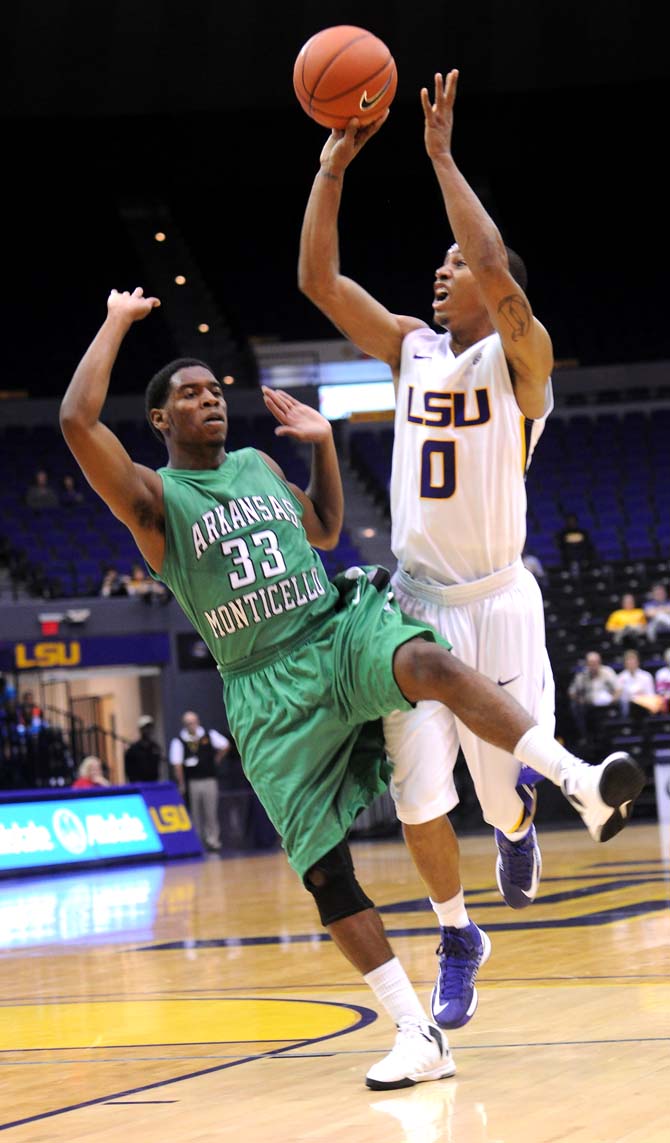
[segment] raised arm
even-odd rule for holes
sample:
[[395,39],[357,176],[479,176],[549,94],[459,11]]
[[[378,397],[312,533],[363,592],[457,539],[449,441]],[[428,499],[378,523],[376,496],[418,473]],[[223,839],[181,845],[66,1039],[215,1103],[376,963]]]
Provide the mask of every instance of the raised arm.
[[500,335],[514,384],[516,397],[521,411],[529,418],[537,418],[545,413],[546,384],[553,365],[552,345],[547,331],[534,316],[525,293],[510,274],[505,247],[497,227],[455,164],[451,150],[453,112],[459,72],[452,70],[445,79],[439,73],[435,75],[435,95],[432,104],[426,87],[420,92],[425,119],[425,145],[441,189],[450,226],[456,242],[482,293],[491,322]]
[[125,336],[133,323],[146,317],[159,302],[157,298],[145,298],[140,287],[131,293],[112,290],[107,303],[107,317],[76,369],[60,406],[60,425],[66,441],[88,482],[107,504],[111,510],[131,531],[140,550],[154,570],[160,571],[164,554],[164,527],[162,483],[157,473],[145,466],[134,463],[115,434],[99,420],[108,391],[112,369]]
[[361,128],[356,119],[352,119],[345,130],[334,130],[324,145],[320,158],[320,169],[314,181],[305,212],[301,234],[298,274],[299,288],[343,334],[365,353],[389,364],[395,373],[399,368],[402,340],[409,331],[425,324],[418,319],[392,314],[357,283],[340,272],[338,221],[345,170],[364,145],[379,129],[386,118],[386,114],[378,120]]
[[[312,461],[309,487],[304,491],[287,481],[291,490],[303,506],[303,524],[309,541],[315,547],[328,550],[335,548],[339,540],[343,521],[344,503],[339,465],[330,423],[316,410],[283,392],[263,387],[263,394],[266,406],[280,423],[275,434],[288,436],[301,442],[312,444]],[[280,468],[268,455],[263,454],[267,463],[282,479],[287,480]]]

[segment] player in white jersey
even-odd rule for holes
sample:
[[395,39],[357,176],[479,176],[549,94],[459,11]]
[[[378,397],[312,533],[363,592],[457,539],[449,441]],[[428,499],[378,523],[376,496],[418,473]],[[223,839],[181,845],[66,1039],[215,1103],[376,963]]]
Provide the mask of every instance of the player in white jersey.
[[[434,275],[433,323],[449,332],[436,334],[420,319],[393,314],[340,271],[337,226],[344,170],[386,119],[361,128],[354,119],[345,130],[332,132],[321,153],[321,165],[307,204],[301,238],[299,280],[302,291],[364,352],[391,365],[396,386],[396,411],[391,493],[392,547],[399,564],[392,582],[402,610],[431,623],[451,640],[457,654],[511,692],[545,727],[554,728],[553,682],[545,645],[543,610],[540,588],[521,560],[526,528],[525,470],[552,404],[550,374],[554,362],[549,334],[534,316],[525,293],[525,266],[503,243],[500,232],[456,166],[450,149],[458,72],[435,76],[434,102],[424,88],[425,145],[439,183],[455,242]],[[427,888],[441,928],[440,969],[432,1003],[434,1017],[444,1027],[460,1027],[472,1017],[477,1004],[475,975],[490,953],[490,939],[469,918],[463,901],[458,844],[447,815],[458,802],[452,771],[461,745],[486,820],[494,826],[498,852],[496,871],[501,894],[512,907],[528,906],[537,893],[542,862],[533,824],[537,796],[534,787],[519,782],[519,762],[485,745],[435,703],[421,703],[412,711],[385,719],[386,744],[394,766],[392,790],[405,839]]]

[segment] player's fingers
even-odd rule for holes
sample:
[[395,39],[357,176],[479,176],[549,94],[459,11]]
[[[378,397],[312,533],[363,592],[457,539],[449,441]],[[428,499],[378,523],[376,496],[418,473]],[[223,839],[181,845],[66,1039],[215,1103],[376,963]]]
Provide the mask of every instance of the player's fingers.
[[427,88],[421,88],[420,97],[424,114],[427,119],[430,117],[432,110],[432,106]]
[[390,109],[386,109],[381,116],[370,123],[367,127],[367,131],[369,135],[372,135],[379,131],[382,126],[386,121],[390,113]]
[[288,409],[296,403],[294,398],[290,397],[286,392],[277,389],[273,394],[274,399],[278,406],[284,409]]

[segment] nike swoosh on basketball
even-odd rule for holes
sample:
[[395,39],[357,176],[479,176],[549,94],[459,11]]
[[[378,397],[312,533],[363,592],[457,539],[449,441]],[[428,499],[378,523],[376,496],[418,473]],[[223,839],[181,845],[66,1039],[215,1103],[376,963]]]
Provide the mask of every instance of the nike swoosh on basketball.
[[497,685],[502,687],[507,685],[516,680],[520,677],[520,673],[517,673],[516,675],[504,680],[499,679]]
[[363,92],[360,101],[359,106],[362,111],[371,109],[379,102],[390,85],[392,77],[389,77],[379,92],[370,99],[368,98],[367,89]]

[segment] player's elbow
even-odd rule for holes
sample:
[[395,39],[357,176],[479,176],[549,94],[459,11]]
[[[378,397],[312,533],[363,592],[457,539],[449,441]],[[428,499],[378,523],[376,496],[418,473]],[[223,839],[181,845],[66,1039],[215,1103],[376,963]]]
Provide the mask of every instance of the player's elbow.
[[337,547],[340,539],[341,532],[339,528],[326,534],[324,541],[321,546],[323,550],[332,551]]
[[73,407],[64,398],[59,410],[59,424],[62,432],[66,440],[72,436],[76,435],[77,429],[81,427],[81,417]]
[[319,296],[319,289],[318,276],[300,266],[298,272],[298,280],[297,282],[299,291],[311,301],[317,304]]
[[316,305],[322,307],[327,303],[327,299],[333,288],[334,276],[330,273],[325,260],[319,260],[315,262],[301,258],[298,267],[298,287],[301,293]]
[[340,520],[324,521],[319,531],[318,537],[310,541],[321,550],[333,551],[338,545],[341,537],[342,523],[341,519]]
[[82,410],[78,410],[62,404],[59,413],[59,422],[62,434],[68,445],[74,448],[79,443],[84,441],[91,428],[90,422],[84,416]]

